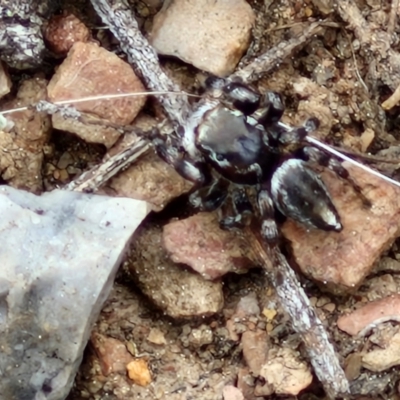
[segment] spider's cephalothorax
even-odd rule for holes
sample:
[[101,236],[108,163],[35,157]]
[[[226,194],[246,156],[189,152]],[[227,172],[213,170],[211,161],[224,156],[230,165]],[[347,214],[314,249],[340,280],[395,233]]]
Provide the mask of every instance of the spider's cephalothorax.
[[[261,216],[262,234],[270,243],[277,242],[278,232],[275,220],[275,210],[311,228],[340,231],[342,227],[339,216],[333,204],[327,189],[317,173],[310,166],[311,162],[322,164],[330,168],[341,177],[347,178],[347,172],[338,161],[315,148],[304,145],[304,137],[318,127],[318,120],[309,119],[303,126],[296,128],[289,128],[279,122],[284,110],[283,103],[280,95],[270,91],[263,95],[241,83],[226,83],[222,80],[214,80],[210,83],[213,95],[214,105],[206,110],[198,126],[191,130],[182,132],[181,142],[176,139],[167,145],[160,137],[155,140],[155,146],[161,157],[171,164],[186,178],[196,182],[195,188],[190,197],[192,204],[203,210],[212,210],[231,200],[231,213],[220,222],[223,227],[234,227],[243,224],[243,215],[252,210],[244,188],[248,185],[257,188],[257,205]],[[217,178],[210,171],[210,166],[219,173]],[[230,183],[238,184],[229,190]]]

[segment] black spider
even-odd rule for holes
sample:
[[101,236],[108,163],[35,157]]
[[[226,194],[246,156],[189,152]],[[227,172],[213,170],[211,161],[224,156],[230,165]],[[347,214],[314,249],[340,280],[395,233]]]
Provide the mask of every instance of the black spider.
[[[257,204],[261,219],[261,234],[270,244],[278,242],[279,234],[275,217],[275,209],[286,217],[294,219],[309,228],[316,228],[329,231],[340,231],[342,227],[339,216],[326,187],[316,172],[309,165],[314,162],[329,167],[340,177],[350,179],[347,172],[338,161],[318,149],[305,145],[304,137],[318,127],[318,119],[309,119],[302,127],[290,128],[279,122],[284,110],[281,96],[273,92],[268,92],[262,95],[248,86],[241,83],[227,83],[221,79],[211,78],[207,82],[212,94],[207,110],[197,111],[204,114],[198,126],[180,131],[180,138],[169,138],[167,142],[160,135],[153,140],[159,155],[170,164],[185,178],[195,182],[195,188],[190,196],[191,203],[198,209],[210,211],[224,205],[225,214],[220,224],[224,228],[240,227],[247,222],[246,216],[252,214],[252,207],[247,195],[246,186],[257,188]],[[210,172],[210,165],[219,173],[217,178]],[[357,191],[358,187],[350,180]],[[235,183],[232,190],[230,183]]]

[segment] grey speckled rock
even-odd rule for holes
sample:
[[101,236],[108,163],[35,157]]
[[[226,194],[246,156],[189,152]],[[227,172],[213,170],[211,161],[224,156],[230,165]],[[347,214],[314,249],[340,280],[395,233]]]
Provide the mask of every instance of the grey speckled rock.
[[93,324],[112,287],[113,279],[130,237],[147,213],[147,203],[125,198],[112,198],[65,191],[55,191],[38,197],[3,185],[0,189],[0,341],[0,398],[10,400],[57,400],[66,398],[72,384]]

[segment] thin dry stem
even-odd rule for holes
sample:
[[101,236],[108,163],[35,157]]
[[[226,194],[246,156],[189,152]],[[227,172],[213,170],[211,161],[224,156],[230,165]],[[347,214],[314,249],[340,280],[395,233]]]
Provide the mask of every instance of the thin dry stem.
[[297,49],[302,46],[316,34],[320,26],[320,22],[313,22],[297,37],[293,38],[286,42],[282,42],[262,55],[258,57],[251,63],[245,67],[231,75],[230,79],[234,80],[239,78],[245,82],[251,82],[257,80],[264,74],[279,66],[286,58],[294,54]]
[[[136,70],[143,79],[147,87],[153,91],[171,91],[175,92],[180,90],[179,86],[172,82],[159,65],[158,56],[147,40],[141,33],[138,27],[137,22],[128,5],[123,0],[91,0],[93,6],[100,17],[119,41],[122,48],[126,54],[130,63],[134,66]],[[163,96],[160,101],[171,120],[179,124],[183,124],[190,114],[191,109],[185,96]]]
[[141,138],[136,138],[132,141],[119,152],[111,157],[107,158],[100,164],[94,167],[88,171],[82,174],[76,179],[68,184],[62,189],[73,191],[93,192],[103,185],[120,171],[128,167],[140,157],[147,152],[150,148],[149,142]]
[[301,337],[304,343],[312,365],[319,378],[323,377],[322,382],[327,395],[331,398],[336,398],[341,394],[345,394],[349,393],[349,384],[343,370],[340,365],[333,347],[321,322],[299,282],[294,272],[288,264],[286,259],[281,252],[278,246],[270,246],[262,240],[259,234],[251,229],[247,229],[246,234],[249,244],[260,258],[263,266],[270,276],[281,304],[286,313],[289,315],[294,329]]

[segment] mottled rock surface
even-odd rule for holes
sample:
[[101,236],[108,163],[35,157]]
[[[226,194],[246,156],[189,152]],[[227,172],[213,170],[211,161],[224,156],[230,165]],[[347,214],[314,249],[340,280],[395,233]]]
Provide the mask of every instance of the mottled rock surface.
[[251,32],[255,19],[254,13],[250,6],[244,0],[209,0],[200,2],[183,0],[176,0],[164,3],[164,7],[155,18],[149,41],[160,54],[175,56],[200,69],[221,77],[226,76],[233,72],[237,64],[247,49],[251,38]]
[[148,211],[146,203],[130,199],[112,198],[65,191],[54,191],[38,197],[3,185],[0,189],[0,207],[2,216],[0,224],[0,256],[2,263],[0,274],[0,338],[2,351],[0,355],[0,388],[1,398],[9,400],[34,399],[58,400],[66,397],[71,387],[92,327],[112,287],[113,279],[127,244],[136,228]]
[[[277,348],[269,350],[268,354],[268,362],[263,365],[260,374],[265,380],[265,385],[258,385],[255,392],[256,396],[258,388],[258,395],[266,395],[271,389],[270,393],[283,394],[295,396],[302,390],[311,384],[313,377],[309,367],[306,362],[302,361],[294,350],[287,348]],[[264,391],[267,387],[268,389]]]
[[[189,191],[193,184],[180,176],[176,170],[162,160],[154,153],[154,152],[150,152],[139,159],[136,163],[120,173],[109,181],[104,190],[111,194],[126,197],[130,197],[146,201],[150,203],[154,211],[161,211],[168,203],[168,202],[184,193]],[[113,154],[114,148],[113,148],[109,154]]]
[[362,194],[372,203],[371,207],[363,205],[361,198],[350,185],[345,183],[330,172],[324,172],[323,177],[333,198],[342,220],[343,231],[339,233],[330,233],[318,230],[308,230],[292,221],[287,221],[283,227],[283,233],[290,241],[296,261],[305,275],[322,284],[327,289],[337,293],[341,293],[355,290],[370,272],[376,260],[393,242],[399,236],[400,226],[400,189],[372,175],[357,168],[345,164],[351,175],[356,182],[362,189]]
[[[63,100],[73,100],[100,95],[128,93],[145,91],[144,87],[133,71],[132,67],[113,53],[93,43],[86,43],[78,42],[73,45],[66,58],[52,78],[48,86],[48,94],[50,101],[55,102]],[[96,115],[105,121],[120,125],[125,125],[131,123],[145,103],[145,96],[132,96],[112,99],[92,100],[79,103],[71,103],[79,111]],[[60,123],[58,119],[53,120],[54,128],[67,130],[79,135],[80,127],[74,128],[74,122],[70,122],[71,126],[67,129],[67,124],[71,119],[65,118],[67,122]],[[99,143],[108,142],[106,138]],[[117,140],[118,136],[114,138],[114,142]],[[88,140],[86,136],[82,139]]]
[[89,116],[85,116],[83,120],[70,118],[64,116],[59,111],[52,115],[52,125],[59,130],[74,133],[87,143],[92,143],[103,144],[107,149],[112,147],[121,136],[121,132],[117,129],[109,125],[98,117]]
[[162,245],[162,231],[160,227],[154,226],[148,226],[137,236],[129,254],[125,266],[143,293],[150,298],[153,303],[167,314],[175,318],[184,318],[211,315],[220,311],[223,305],[222,283],[206,281],[198,274],[188,271],[172,262],[168,256]]
[[177,263],[182,263],[187,265],[207,279],[215,279],[224,275],[229,272],[243,273],[250,268],[256,266],[255,257],[250,248],[247,241],[239,232],[222,230],[219,226],[219,222],[217,213],[209,213],[199,213],[186,219],[174,221],[164,226],[163,233],[163,243],[172,260]]
[[[398,327],[388,327],[387,332],[383,329],[382,332],[378,332],[375,336],[379,335],[378,342],[374,348],[362,356],[362,366],[370,371],[381,372],[393,367],[400,365],[400,333]],[[376,337],[372,337],[373,342]]]
[[[0,131],[0,172],[3,179],[13,187],[39,193],[43,190],[42,175],[43,151],[43,147],[48,141],[50,137],[51,125],[50,117],[44,113],[39,113],[32,109],[7,114],[7,119],[11,129],[4,131]],[[46,88],[47,82],[44,78],[38,77],[36,78],[28,79],[22,82],[17,94],[16,99],[5,104],[1,107],[6,110],[30,105],[46,98]]]
[[66,55],[75,42],[87,42],[90,37],[90,32],[83,22],[79,20],[79,18],[73,14],[69,13],[65,13],[61,15],[53,15],[50,19],[44,30],[44,38],[48,47],[57,54],[62,55]]
[[339,317],[337,324],[340,329],[351,335],[356,335],[368,328],[371,328],[379,324],[390,320],[399,321],[400,319],[400,295],[393,295],[367,304],[348,314]]

